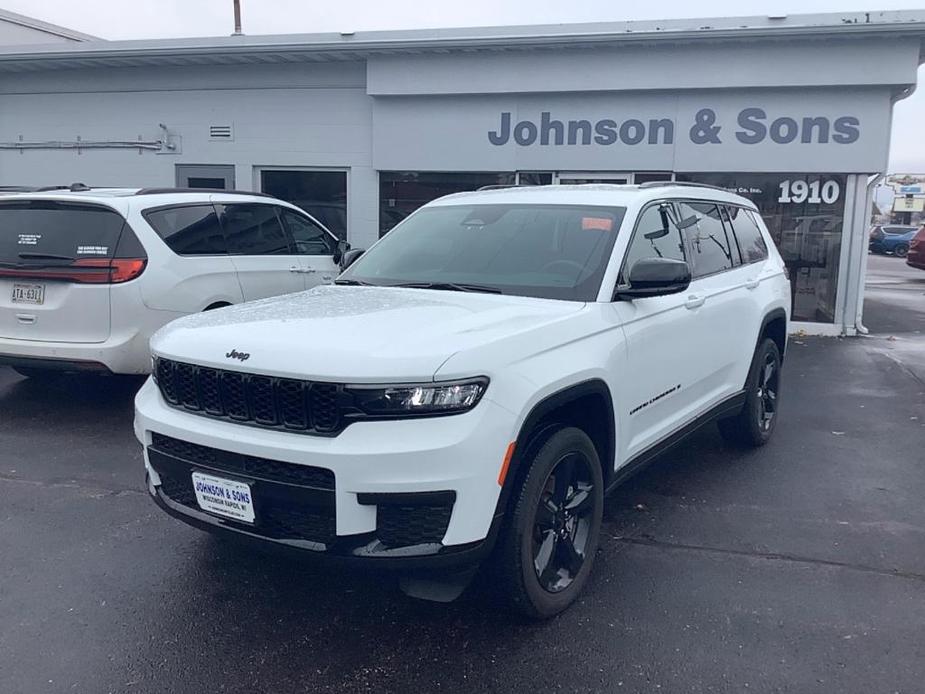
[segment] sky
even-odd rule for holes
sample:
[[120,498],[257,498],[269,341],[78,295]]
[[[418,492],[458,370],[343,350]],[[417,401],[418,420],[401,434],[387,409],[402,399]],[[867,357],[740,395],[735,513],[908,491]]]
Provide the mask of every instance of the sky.
[[[368,0],[241,0],[245,34],[260,34],[521,24],[635,20],[825,12],[914,9],[925,10],[925,0],[905,2],[878,0],[874,8],[864,2],[809,0],[774,0],[754,3],[741,0],[662,0],[648,3],[611,0]],[[227,35],[233,30],[232,0],[0,0],[0,7],[107,39],[127,39]],[[925,173],[925,139],[922,135],[922,125],[925,121],[925,86],[895,106],[889,171]],[[919,68],[919,81],[925,80],[925,68]]]

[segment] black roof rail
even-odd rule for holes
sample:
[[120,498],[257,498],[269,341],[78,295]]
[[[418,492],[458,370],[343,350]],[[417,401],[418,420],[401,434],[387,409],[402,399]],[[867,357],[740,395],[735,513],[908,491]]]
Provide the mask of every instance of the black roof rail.
[[134,195],[148,195],[178,193],[200,193],[238,195],[244,195],[271,198],[275,197],[265,193],[251,191],[199,188],[167,187],[152,187],[139,189]]
[[712,185],[686,181],[651,181],[639,184],[637,185],[641,189],[647,189],[651,188],[675,186],[681,187],[704,188],[722,191],[725,192],[732,192],[723,187]]
[[532,184],[489,184],[491,185],[482,186],[476,189],[476,192],[517,188],[529,188],[542,187],[542,185]]
[[64,190],[72,192],[83,192],[90,191],[92,187],[80,182],[76,182],[68,185],[56,185],[36,187],[32,189],[35,192],[44,192],[60,190]]

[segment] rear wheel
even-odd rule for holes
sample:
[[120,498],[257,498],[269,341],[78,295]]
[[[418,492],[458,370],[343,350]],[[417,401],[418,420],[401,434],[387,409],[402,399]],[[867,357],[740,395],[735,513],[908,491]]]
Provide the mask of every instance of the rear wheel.
[[894,248],[893,252],[895,256],[902,257],[906,257],[908,253],[909,249],[909,245],[905,243],[900,243]]
[[746,385],[746,402],[741,412],[736,416],[718,421],[718,426],[723,437],[731,443],[752,447],[763,446],[770,438],[776,425],[780,399],[781,360],[779,349],[773,340],[766,338],[759,346],[754,356]]
[[559,429],[547,436],[542,444],[529,450],[533,459],[523,461],[529,468],[513,493],[511,511],[499,541],[495,561],[508,601],[519,611],[532,618],[548,618],[564,610],[576,599],[588,577],[598,543],[603,507],[603,482],[600,461],[590,438],[580,429],[570,427]]

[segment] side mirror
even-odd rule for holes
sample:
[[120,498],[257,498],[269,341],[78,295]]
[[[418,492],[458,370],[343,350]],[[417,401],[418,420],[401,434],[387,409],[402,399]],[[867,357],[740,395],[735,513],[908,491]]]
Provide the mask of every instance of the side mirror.
[[340,264],[343,258],[345,253],[350,250],[350,245],[347,241],[343,240],[338,240],[333,254],[333,262],[336,264]]
[[614,295],[614,300],[626,300],[674,294],[682,292],[687,289],[691,281],[691,269],[685,261],[662,258],[645,258],[636,262],[629,271],[629,286],[618,287]]
[[361,256],[365,253],[365,249],[351,249],[345,251],[340,261],[340,266],[342,271],[346,270],[351,265]]

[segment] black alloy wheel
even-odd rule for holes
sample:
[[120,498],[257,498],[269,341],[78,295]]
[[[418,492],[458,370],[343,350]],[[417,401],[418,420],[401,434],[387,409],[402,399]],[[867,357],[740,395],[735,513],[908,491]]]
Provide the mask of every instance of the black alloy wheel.
[[581,452],[573,451],[562,456],[548,476],[537,506],[533,530],[533,563],[537,578],[542,588],[551,593],[558,593],[571,585],[580,572],[588,553],[588,547],[594,515],[594,481],[590,462]]
[[759,425],[762,430],[769,431],[773,425],[773,421],[777,413],[777,404],[780,372],[779,361],[774,354],[768,353],[760,372],[757,392]]
[[747,447],[759,447],[767,443],[776,426],[780,409],[781,379],[781,358],[779,349],[773,340],[765,337],[756,350],[745,386],[745,404],[737,415],[717,421],[718,427],[724,439],[731,443]]
[[589,576],[597,547],[603,513],[603,471],[597,449],[587,434],[579,428],[559,425],[544,428],[524,447],[514,480],[504,522],[494,553],[492,569],[509,605],[532,619],[548,618],[564,610],[576,600]]

